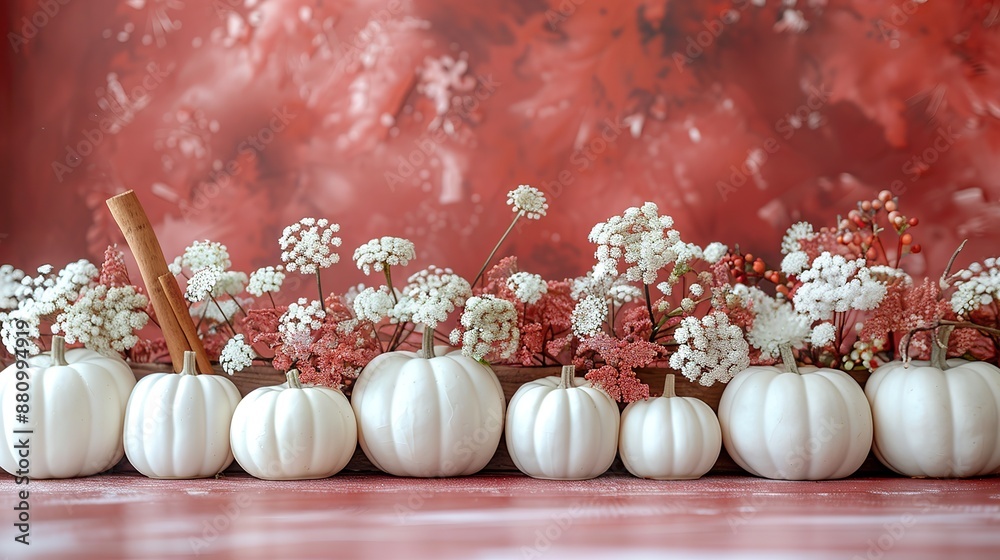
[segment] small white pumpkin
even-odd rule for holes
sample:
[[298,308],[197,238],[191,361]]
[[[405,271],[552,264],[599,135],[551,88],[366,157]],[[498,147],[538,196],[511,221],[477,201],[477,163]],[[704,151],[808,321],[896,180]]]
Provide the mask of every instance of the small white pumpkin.
[[319,386],[302,386],[296,369],[286,372],[287,384],[258,388],[247,395],[236,408],[230,429],[232,450],[236,460],[246,472],[258,478],[272,480],[299,480],[330,477],[343,469],[353,456],[357,442],[357,423],[350,403],[340,390]]
[[[0,467],[14,476],[20,468],[24,441],[28,444],[28,476],[33,479],[67,478],[93,475],[111,469],[123,457],[122,434],[125,406],[135,382],[135,377],[125,362],[117,356],[108,357],[88,349],[74,349],[66,351],[63,337],[54,335],[50,354],[37,356],[14,363],[0,373],[0,427],[4,444],[0,449]],[[19,414],[24,414],[28,420],[25,424],[17,421]]]
[[[931,362],[913,361],[906,365],[897,361],[880,366],[869,379],[865,391],[871,405],[874,421],[874,453],[883,464],[897,473],[913,477],[954,478],[1000,474],[1000,369],[989,363],[957,359],[945,360],[945,352],[933,343]],[[943,334],[943,345],[947,346],[947,334]]]
[[677,397],[675,391],[675,375],[666,374],[664,396],[630,403],[622,413],[619,451],[624,464],[628,471],[637,477],[661,480],[682,480],[699,478],[709,471],[717,461],[722,445],[721,427],[715,412],[702,400],[690,397]]
[[511,457],[520,471],[534,478],[558,480],[581,480],[594,478],[604,473],[613,463],[617,450],[620,416],[617,404],[602,390],[594,387],[586,379],[574,377],[574,366],[563,366],[560,377],[547,377],[526,383],[520,387],[511,400],[506,423],[506,444]]
[[724,445],[735,462],[752,474],[766,478],[790,480],[820,480],[844,478],[855,472],[864,462],[871,448],[873,431],[871,411],[864,393],[856,381],[842,371],[808,366],[796,368],[790,350],[782,348],[787,371],[774,367],[755,366],[741,372],[728,383],[721,398],[719,413]]
[[425,477],[444,477],[474,474],[486,466],[495,453],[501,437],[506,400],[500,382],[490,367],[456,352],[435,356],[432,329],[425,327],[423,348],[420,353],[398,351],[380,354],[365,367],[354,384],[351,402],[358,421],[358,440],[365,455],[380,470],[398,476]]
[[126,455],[133,466],[141,473],[151,478],[169,479],[211,478],[226,468],[234,461],[230,445],[230,427],[233,414],[240,399],[239,391],[228,378],[220,375],[198,375],[194,352],[185,352],[182,371],[178,373],[155,373],[144,377],[138,381],[128,401],[125,418],[124,442]]

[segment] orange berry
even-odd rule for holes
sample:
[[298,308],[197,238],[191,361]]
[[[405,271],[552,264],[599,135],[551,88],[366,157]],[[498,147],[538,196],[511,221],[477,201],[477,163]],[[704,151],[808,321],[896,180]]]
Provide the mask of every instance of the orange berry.
[[866,200],[861,203],[861,206],[862,210],[866,211],[870,211],[872,208],[872,204],[871,202]]
[[746,261],[749,262],[754,260],[754,256],[750,253],[747,253],[744,258],[745,258]]
[[904,245],[910,245],[912,242],[912,235],[908,233],[904,233],[900,238],[901,243]]
[[882,190],[878,195],[878,199],[883,202],[886,202],[892,199],[892,193],[888,190]]
[[886,202],[885,203],[885,209],[890,212],[898,210],[897,209],[897,205],[895,201],[891,200],[890,200]]
[[744,261],[742,257],[735,257],[733,260],[733,264],[735,268],[742,269],[744,266]]
[[882,201],[876,199],[872,201],[871,205],[873,209],[878,210],[882,208]]
[[890,210],[888,216],[889,220],[895,221],[898,218],[902,217],[900,213],[899,212],[895,210]]
[[753,269],[756,273],[761,274],[765,271],[765,266],[763,262],[763,261],[759,260],[759,259],[755,261],[753,265]]
[[866,259],[870,260],[874,260],[876,258],[877,254],[877,253],[874,247],[869,247],[865,254]]
[[919,222],[918,218],[914,217],[913,217],[908,220],[908,223],[910,227],[914,227],[918,225],[920,223]]

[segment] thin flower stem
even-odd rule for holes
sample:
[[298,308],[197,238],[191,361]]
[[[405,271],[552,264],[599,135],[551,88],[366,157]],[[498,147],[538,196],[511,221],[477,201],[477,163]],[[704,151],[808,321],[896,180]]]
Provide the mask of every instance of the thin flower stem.
[[649,285],[643,282],[643,287],[645,296],[645,300],[647,311],[652,327],[651,336],[650,334],[649,342],[653,342],[661,324],[658,324],[653,314]]
[[271,302],[272,306],[272,308],[275,308],[276,310],[276,304],[270,291],[269,291],[267,292],[266,292]]
[[226,324],[227,324],[234,336],[238,333],[233,326],[229,318],[225,313],[218,302],[215,297],[210,294],[208,294],[211,300],[219,310]]
[[324,293],[322,288],[320,270],[317,268],[316,273],[317,287],[319,295],[319,300],[321,304],[325,310],[325,299],[323,293]]
[[514,219],[511,223],[489,255],[479,272],[471,284],[474,288],[476,285],[483,276],[489,264],[502,244],[513,228],[521,216],[520,212],[515,215]]
[[939,285],[942,290],[948,289],[950,283],[948,279],[952,267],[959,254],[967,243],[968,239],[962,240],[962,242],[954,252],[945,268],[939,281]]
[[228,293],[225,295],[228,295],[234,302],[237,306],[238,308],[243,314],[245,316],[247,315],[246,311],[238,301],[238,299],[233,295]]
[[395,293],[392,282],[390,266],[386,264],[383,264],[383,270],[388,290],[393,299],[394,304],[398,304],[398,299]]

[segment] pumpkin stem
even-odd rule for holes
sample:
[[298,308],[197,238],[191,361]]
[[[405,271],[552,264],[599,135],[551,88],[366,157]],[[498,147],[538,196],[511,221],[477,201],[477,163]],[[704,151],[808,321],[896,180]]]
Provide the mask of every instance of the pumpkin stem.
[[425,359],[429,359],[434,357],[434,337],[435,329],[424,324],[422,340],[422,354]]
[[298,370],[293,368],[286,372],[286,378],[289,388],[301,389],[302,385],[299,376]]
[[799,373],[791,347],[786,344],[781,344],[779,347],[781,358],[786,371],[793,373]]
[[196,354],[192,351],[184,351],[182,370],[178,373],[181,375],[198,375],[196,359]]
[[664,391],[663,396],[669,398],[676,397],[675,386],[675,374],[666,374],[665,378],[664,387]]
[[943,371],[949,368],[947,361],[947,352],[949,339],[951,334],[955,327],[952,325],[943,325],[936,330],[936,335],[932,341],[931,350],[930,365]]
[[575,377],[575,366],[571,364],[562,366],[560,381],[558,387],[564,389],[575,387],[574,379]]
[[67,366],[68,364],[65,357],[65,338],[57,335],[52,338],[51,357],[51,364],[53,367],[58,366]]

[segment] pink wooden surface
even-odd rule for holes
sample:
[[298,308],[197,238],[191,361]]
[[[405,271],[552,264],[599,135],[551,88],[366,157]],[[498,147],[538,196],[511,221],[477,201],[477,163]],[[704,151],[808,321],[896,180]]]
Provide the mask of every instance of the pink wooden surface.
[[996,558],[1000,547],[1000,478],[957,481],[872,478],[827,482],[778,482],[746,477],[721,476],[682,482],[653,482],[615,474],[584,482],[539,481],[515,475],[429,480],[405,479],[376,475],[351,475],[310,482],[265,482],[243,476],[193,481],[158,481],[130,475],[109,475],[73,480],[31,482],[31,548],[13,543],[11,522],[15,488],[12,477],[0,477],[0,481],[0,558],[180,558],[198,554],[207,558],[433,558],[437,559],[550,558],[656,558],[879,559]]

